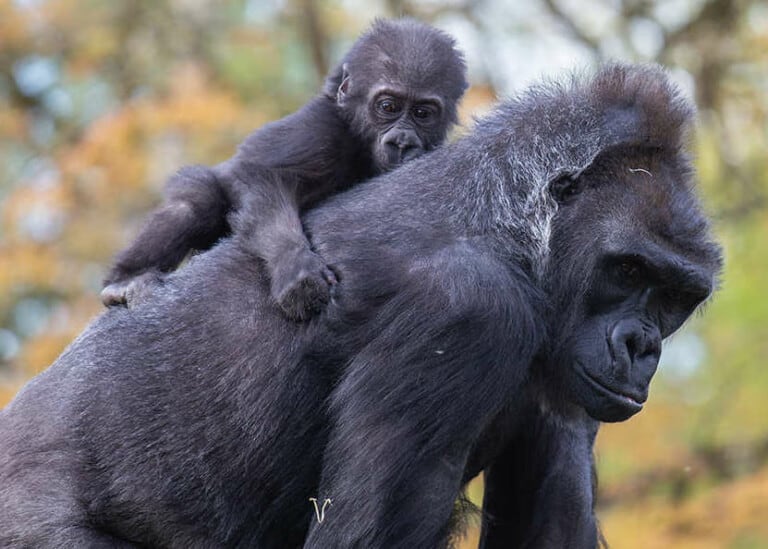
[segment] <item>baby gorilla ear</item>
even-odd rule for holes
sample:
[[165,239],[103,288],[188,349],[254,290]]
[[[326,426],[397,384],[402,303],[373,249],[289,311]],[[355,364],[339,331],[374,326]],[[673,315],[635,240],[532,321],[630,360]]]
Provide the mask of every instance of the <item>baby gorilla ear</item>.
[[351,90],[351,86],[350,73],[348,63],[343,63],[335,67],[327,76],[324,83],[322,92],[324,96],[340,104],[347,98]]
[[338,88],[336,94],[336,101],[339,106],[344,106],[348,98],[349,94],[351,90],[351,80],[348,69],[348,63],[343,63],[342,68],[341,82]]

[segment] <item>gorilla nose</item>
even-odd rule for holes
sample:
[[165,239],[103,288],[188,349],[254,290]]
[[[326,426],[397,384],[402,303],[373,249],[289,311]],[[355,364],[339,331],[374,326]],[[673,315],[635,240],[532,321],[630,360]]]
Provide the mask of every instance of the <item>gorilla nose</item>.
[[617,322],[611,331],[609,338],[609,344],[614,360],[623,366],[628,367],[640,363],[644,364],[651,360],[654,371],[661,351],[661,338],[656,327],[648,326],[638,321],[631,321],[625,320]]
[[396,155],[399,162],[407,161],[418,156],[421,152],[421,146],[417,138],[409,132],[400,132],[389,136],[384,143],[391,152]]

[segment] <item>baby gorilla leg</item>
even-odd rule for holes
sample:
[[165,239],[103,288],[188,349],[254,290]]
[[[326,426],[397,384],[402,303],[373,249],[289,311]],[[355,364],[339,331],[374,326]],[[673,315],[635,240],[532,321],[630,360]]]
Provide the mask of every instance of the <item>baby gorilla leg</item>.
[[151,270],[130,278],[109,284],[103,288],[100,295],[103,303],[107,307],[112,306],[123,305],[131,307],[145,301],[150,300],[156,290],[161,287],[164,279],[163,274],[155,270]]
[[135,240],[128,248],[119,253],[105,280],[101,296],[104,304],[108,306],[126,304],[133,298],[142,299],[150,295],[152,288],[156,288],[162,274],[174,270],[192,249],[203,250],[208,248],[229,231],[225,213],[231,208],[229,198],[215,172],[208,167],[194,166],[184,168],[171,178],[166,185],[164,204],[151,215]]

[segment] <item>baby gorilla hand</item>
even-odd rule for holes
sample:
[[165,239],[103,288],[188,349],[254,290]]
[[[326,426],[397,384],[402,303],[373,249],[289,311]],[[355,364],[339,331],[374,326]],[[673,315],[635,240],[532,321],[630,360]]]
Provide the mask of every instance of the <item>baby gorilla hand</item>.
[[101,294],[102,303],[108,307],[123,305],[129,308],[149,298],[152,294],[162,283],[162,275],[155,271],[148,271],[134,277],[115,282],[109,283],[102,289]]
[[331,269],[319,255],[307,248],[300,248],[295,251],[283,254],[273,263],[271,289],[272,296],[278,304],[286,316],[292,320],[299,321],[307,320],[314,314],[320,311],[330,298],[331,287],[337,283],[337,278]]

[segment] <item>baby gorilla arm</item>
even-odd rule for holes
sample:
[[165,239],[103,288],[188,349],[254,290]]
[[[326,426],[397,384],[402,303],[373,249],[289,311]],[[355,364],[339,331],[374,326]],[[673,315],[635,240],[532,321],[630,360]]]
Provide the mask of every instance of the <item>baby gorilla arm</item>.
[[175,268],[191,249],[206,249],[229,231],[228,212],[234,229],[243,236],[240,240],[248,251],[265,260],[271,279],[271,294],[286,315],[294,320],[303,320],[319,310],[329,299],[329,287],[337,282],[334,274],[311,248],[300,223],[296,179],[284,171],[252,166],[242,162],[222,164],[216,168],[192,167],[183,169],[167,183],[165,204],[153,213],[133,244],[119,255],[106,280],[101,296],[105,305],[133,304],[149,297],[162,279],[162,274]]
[[263,259],[269,272],[271,296],[286,316],[294,320],[305,320],[318,311],[329,301],[331,287],[337,283],[336,275],[320,256],[314,252],[303,230],[299,216],[298,181],[285,173],[267,169],[258,171],[258,176],[239,171],[230,175],[235,187],[241,186],[243,177],[249,177],[248,190],[242,194],[242,203],[231,218],[233,229],[239,236],[238,242],[249,252]]

